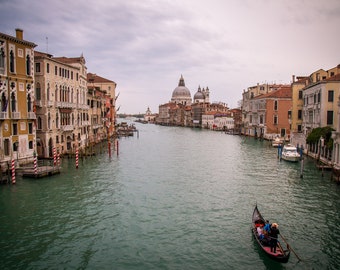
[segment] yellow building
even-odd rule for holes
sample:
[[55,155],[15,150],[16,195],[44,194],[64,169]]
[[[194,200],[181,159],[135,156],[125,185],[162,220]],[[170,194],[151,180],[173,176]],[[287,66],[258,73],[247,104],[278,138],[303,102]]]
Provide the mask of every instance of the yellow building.
[[0,32],[0,98],[1,102],[0,119],[0,165],[6,166],[11,159],[14,159],[20,164],[31,162],[35,153],[36,147],[35,127],[34,86],[34,49],[37,45],[23,39],[23,30],[16,28],[16,36],[11,36]]

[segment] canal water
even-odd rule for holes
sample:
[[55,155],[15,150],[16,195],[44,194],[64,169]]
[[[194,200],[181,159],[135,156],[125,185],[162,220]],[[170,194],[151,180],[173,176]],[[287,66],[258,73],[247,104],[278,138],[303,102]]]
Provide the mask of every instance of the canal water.
[[[269,142],[204,130],[176,127],[136,124],[140,136],[119,139],[119,155],[115,152],[109,157],[105,148],[97,149],[98,155],[79,160],[79,168],[75,170],[75,160],[63,159],[61,174],[41,179],[18,178],[16,185],[0,185],[0,269],[318,269],[340,269],[340,241],[339,230],[340,186],[331,180],[329,172],[322,172],[316,169],[313,160],[305,159],[303,177],[300,177],[300,164],[293,164],[278,160],[276,151]],[[256,203],[265,218],[278,223],[280,231],[302,261],[292,254],[288,264],[280,264],[267,257],[258,247],[251,234],[250,227],[252,213]]]

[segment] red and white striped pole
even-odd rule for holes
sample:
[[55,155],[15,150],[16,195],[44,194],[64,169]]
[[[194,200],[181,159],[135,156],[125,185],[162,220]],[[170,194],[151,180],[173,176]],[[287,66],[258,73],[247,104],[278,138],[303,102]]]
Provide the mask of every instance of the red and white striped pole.
[[57,148],[53,147],[53,153],[54,165],[56,165],[56,149]]
[[60,165],[60,154],[58,150],[57,157],[57,164],[59,168]]
[[15,169],[15,161],[16,160],[12,159],[12,184],[16,184]]
[[76,167],[78,170],[78,148],[76,148]]

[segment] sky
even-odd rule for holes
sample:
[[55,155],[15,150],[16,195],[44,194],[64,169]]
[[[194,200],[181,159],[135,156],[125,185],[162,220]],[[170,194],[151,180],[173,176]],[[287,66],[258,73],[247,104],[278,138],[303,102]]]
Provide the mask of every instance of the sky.
[[340,0],[235,0],[99,0],[92,1],[86,0],[0,0],[1,11],[0,22],[0,32],[14,36],[16,27],[23,30],[24,39],[37,44],[35,50],[49,53],[56,57],[77,57],[84,55],[88,71],[117,83],[116,93],[118,97],[116,103],[120,113],[145,113],[148,107],[154,113],[158,113],[159,105],[170,102],[173,91],[178,85],[181,74],[193,98],[199,87],[203,88],[210,87],[210,102],[225,102],[231,108],[238,108],[244,90],[259,83],[291,83],[293,76],[307,76],[319,69],[328,70],[340,64]]

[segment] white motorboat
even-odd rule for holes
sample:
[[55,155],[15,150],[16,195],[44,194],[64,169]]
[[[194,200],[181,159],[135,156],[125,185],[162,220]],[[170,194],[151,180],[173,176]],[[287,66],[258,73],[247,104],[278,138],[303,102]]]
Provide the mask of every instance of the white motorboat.
[[272,141],[272,146],[274,147],[278,147],[278,146],[283,144],[284,140],[279,137],[275,137]]
[[296,147],[290,144],[286,145],[285,144],[282,150],[281,158],[284,160],[294,162],[298,162],[300,158],[300,154],[298,152]]

